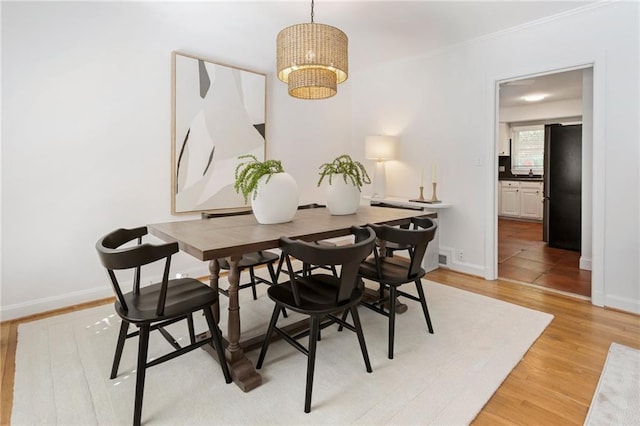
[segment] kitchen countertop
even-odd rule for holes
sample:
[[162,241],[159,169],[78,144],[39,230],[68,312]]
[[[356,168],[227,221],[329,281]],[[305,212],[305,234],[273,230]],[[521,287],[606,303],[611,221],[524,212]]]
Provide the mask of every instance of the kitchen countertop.
[[543,177],[532,177],[534,178],[528,177],[523,177],[525,176],[521,177],[499,177],[499,181],[522,181],[539,182],[543,182]]

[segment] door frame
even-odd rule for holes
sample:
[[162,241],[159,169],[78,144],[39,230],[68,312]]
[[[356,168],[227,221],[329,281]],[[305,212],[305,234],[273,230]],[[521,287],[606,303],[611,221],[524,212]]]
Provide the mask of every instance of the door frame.
[[485,176],[488,192],[485,221],[485,279],[492,280],[497,279],[498,255],[497,251],[498,217],[498,149],[497,144],[499,120],[499,87],[501,83],[579,69],[593,68],[592,155],[593,166],[591,202],[592,220],[592,262],[591,303],[597,306],[604,306],[605,294],[604,272],[605,180],[605,112],[606,65],[604,52],[594,58],[562,64],[552,64],[541,68],[521,70],[500,75],[490,76],[487,81],[489,94],[493,92],[493,96],[488,96],[488,108],[491,124],[486,153],[486,164],[493,166],[487,168]]

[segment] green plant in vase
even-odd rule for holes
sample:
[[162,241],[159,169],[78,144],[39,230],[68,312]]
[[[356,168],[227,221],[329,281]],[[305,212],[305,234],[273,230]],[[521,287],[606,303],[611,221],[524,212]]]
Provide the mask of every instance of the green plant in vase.
[[253,199],[256,198],[259,179],[266,175],[268,176],[265,183],[268,183],[273,175],[277,173],[284,173],[284,168],[279,160],[271,160],[260,161],[253,155],[248,154],[237,157],[240,159],[249,159],[249,161],[242,162],[236,166],[235,173],[235,179],[234,188],[236,192],[243,195],[245,204],[248,202],[249,196],[253,192]]
[[334,159],[332,162],[322,164],[320,167],[320,177],[317,184],[319,187],[325,178],[328,177],[328,184],[324,189],[327,207],[332,215],[338,215],[353,214],[357,211],[360,201],[362,185],[366,184],[370,184],[371,180],[364,166],[359,162],[352,159],[349,155],[343,154]]
[[318,188],[326,176],[330,186],[332,183],[333,175],[342,175],[345,183],[351,182],[361,193],[361,191],[363,184],[370,184],[371,182],[370,178],[364,166],[359,162],[352,159],[349,155],[343,154],[334,159],[332,162],[322,164],[320,167],[320,177],[317,184]]

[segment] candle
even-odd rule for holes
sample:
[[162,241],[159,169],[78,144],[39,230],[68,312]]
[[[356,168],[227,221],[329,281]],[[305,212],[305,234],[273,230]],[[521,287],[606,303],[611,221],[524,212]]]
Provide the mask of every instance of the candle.
[[437,182],[437,163],[434,162],[432,172],[432,182],[435,183]]
[[421,168],[420,185],[420,186],[424,186],[424,168]]

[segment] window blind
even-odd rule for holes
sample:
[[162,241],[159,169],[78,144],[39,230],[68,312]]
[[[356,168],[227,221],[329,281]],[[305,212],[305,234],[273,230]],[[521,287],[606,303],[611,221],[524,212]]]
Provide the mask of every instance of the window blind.
[[513,127],[513,143],[511,161],[511,173],[518,175],[531,173],[538,175],[543,174],[544,168],[544,125],[537,125],[535,126]]

